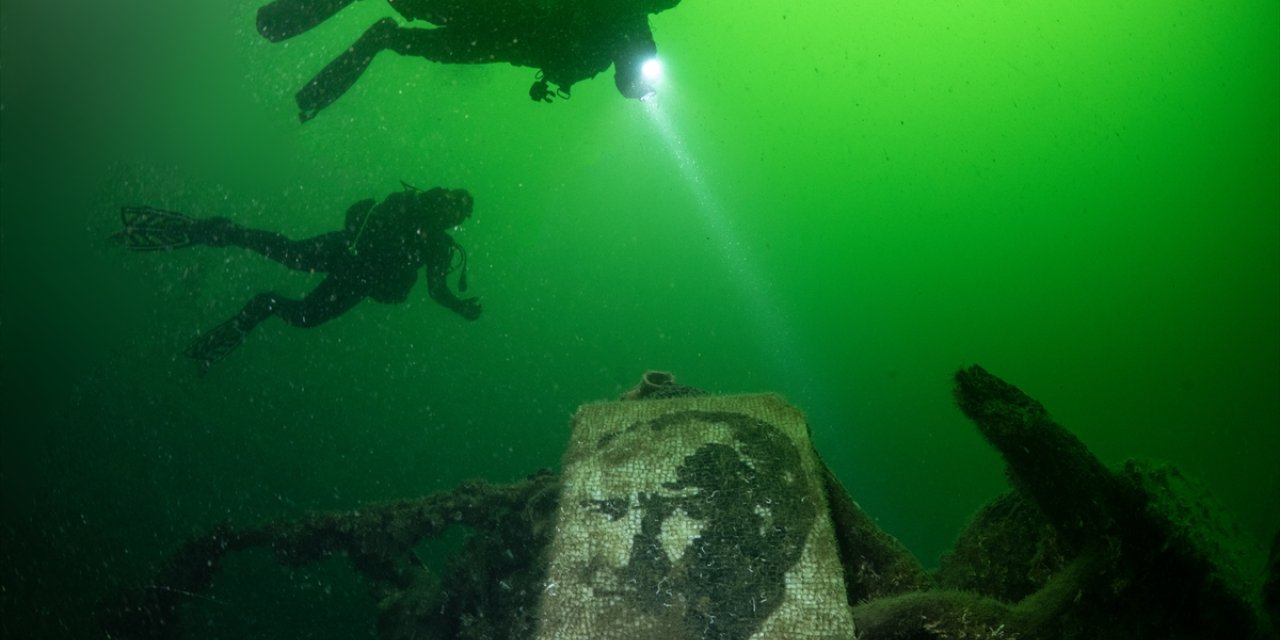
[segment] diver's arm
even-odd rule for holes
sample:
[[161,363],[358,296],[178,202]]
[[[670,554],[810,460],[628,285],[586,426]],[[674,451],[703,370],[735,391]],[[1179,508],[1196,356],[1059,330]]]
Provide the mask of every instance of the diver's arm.
[[632,99],[641,99],[653,93],[654,88],[642,69],[646,63],[657,56],[657,48],[645,16],[641,16],[620,27],[615,41],[611,43],[611,55],[614,66],[616,87],[623,96]]
[[478,297],[472,297],[463,299],[458,297],[449,289],[446,277],[448,270],[447,264],[443,269],[437,265],[427,264],[426,274],[429,294],[434,301],[469,320],[475,320],[480,316],[482,309]]

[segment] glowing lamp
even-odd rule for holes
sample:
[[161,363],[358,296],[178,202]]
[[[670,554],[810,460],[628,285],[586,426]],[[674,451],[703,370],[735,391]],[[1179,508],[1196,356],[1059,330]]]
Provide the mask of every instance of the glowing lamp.
[[646,81],[652,83],[661,79],[662,75],[662,63],[656,58],[650,58],[643,63],[641,68],[642,74]]

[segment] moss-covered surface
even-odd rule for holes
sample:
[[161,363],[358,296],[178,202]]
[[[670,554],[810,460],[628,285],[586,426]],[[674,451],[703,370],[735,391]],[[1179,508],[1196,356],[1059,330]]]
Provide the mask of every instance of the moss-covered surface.
[[[637,581],[634,602],[649,613],[659,617],[668,601],[663,589],[684,595],[686,606],[680,617],[685,637],[750,638],[783,599],[786,573],[797,563],[816,514],[812,504],[784,498],[794,490],[783,483],[783,469],[798,474],[799,462],[794,446],[774,448],[781,456],[747,445],[743,448],[761,468],[752,468],[733,447],[712,443],[702,447],[681,464],[678,481],[665,487],[677,494],[688,488],[703,499],[648,496],[642,499],[643,515],[641,534],[633,540],[631,561],[623,572]],[[682,509],[691,519],[706,523],[697,538],[696,546],[673,564],[661,547],[662,524],[675,509]],[[743,500],[743,496],[777,496],[768,519],[756,511],[756,500]],[[739,441],[750,443],[756,431],[745,427]]]
[[[220,525],[208,534],[190,540],[162,565],[151,584],[111,594],[100,603],[98,620],[112,638],[178,639],[184,637],[182,607],[210,588],[228,554],[268,548],[283,566],[309,564],[337,554],[344,554],[364,580],[379,609],[377,625],[380,638],[399,639],[523,637],[517,632],[531,628],[545,562],[541,555],[549,542],[559,487],[556,475],[543,471],[513,485],[498,486],[476,481],[420,499],[373,505],[350,512],[325,512],[242,530]],[[451,526],[465,526],[473,531],[462,553],[451,561],[442,580],[432,576],[413,551],[421,541],[442,536]]]
[[957,540],[952,550],[942,557],[936,577],[939,586],[948,589],[970,591],[1008,603],[1016,603],[1042,588],[1054,574],[1066,564],[1067,558],[1055,532],[1037,506],[1023,494],[1015,491],[998,497],[980,509]]
[[[957,403],[1005,458],[1014,491],[998,497],[977,513],[931,577],[911,554],[863,513],[828,471],[823,478],[859,640],[1198,640],[1212,638],[1259,640],[1277,637],[1273,624],[1280,616],[1280,534],[1264,566],[1203,491],[1171,465],[1129,462],[1116,471],[1104,467],[1081,442],[1052,420],[1039,403],[977,366],[957,373]],[[378,636],[389,640],[533,638],[559,492],[559,477],[543,472],[510,487],[473,483],[419,500],[372,506],[356,512],[319,514],[249,529],[218,528],[186,544],[161,567],[151,585],[118,593],[103,601],[100,620],[113,638],[181,639],[181,605],[209,588],[227,554],[254,548],[269,548],[283,565],[297,565],[344,553],[379,605]],[[719,575],[713,568],[690,565],[682,571],[660,554],[652,556],[651,578],[638,592],[657,591],[671,575],[683,576],[693,605],[672,624],[708,630],[714,612],[718,637],[745,637],[752,629],[724,626],[747,616],[727,602],[752,602],[737,591],[750,581],[758,591],[761,570],[790,566],[800,541],[762,537],[757,545],[743,546],[742,537],[713,523],[748,523],[756,531],[761,517],[733,494],[768,489],[759,482],[796,466],[789,453],[768,438],[768,430],[741,428],[742,451],[710,444],[693,455],[671,488],[678,491],[715,481],[724,499],[678,506],[691,518],[710,523],[700,533],[699,545],[734,545],[751,558],[752,575]],[[430,575],[413,554],[414,544],[440,534],[456,523],[474,532],[440,577]],[[608,517],[622,517],[626,506],[603,500],[595,507]],[[658,546],[658,530],[644,529],[636,544]],[[779,508],[776,517],[812,519],[813,513]],[[743,465],[743,452],[756,461],[776,461],[758,470]],[[755,477],[750,486],[723,485],[725,479]],[[655,512],[668,512],[678,505],[654,500]],[[781,573],[765,575],[775,592]],[[663,429],[656,421],[636,428]],[[662,606],[657,599],[633,606]]]
[[854,614],[859,630],[858,640],[933,640],[963,638],[967,640],[1014,640],[1027,637],[1010,627],[1013,615],[1009,607],[995,600],[970,592],[947,590],[930,590],[880,598],[855,607]]
[[748,639],[781,627],[809,626],[806,637],[835,637],[852,634],[852,621],[845,603],[841,562],[825,506],[825,492],[801,414],[772,394],[706,398],[688,397],[633,403],[610,402],[587,405],[575,417],[571,448],[565,454],[563,506],[559,523],[567,533],[556,540],[549,580],[558,584],[558,596],[548,596],[539,638],[630,638],[641,637]]
[[845,579],[848,603],[855,604],[902,593],[926,590],[933,586],[933,579],[914,556],[897,540],[882,530],[852,499],[840,482],[824,466],[823,470],[825,490],[842,562],[845,568]]
[[[1248,554],[1241,551],[1238,534],[1202,492],[1171,466],[1128,463],[1119,471],[1109,470],[1076,438],[1053,421],[1040,403],[976,365],[956,373],[957,404],[1005,459],[1014,492],[992,502],[979,513],[943,563],[939,583],[1010,603],[1005,628],[1031,638],[1263,638],[1274,634],[1257,607],[1257,582],[1250,577]],[[871,625],[880,618],[857,619],[864,630]],[[956,637],[957,628],[932,637]]]

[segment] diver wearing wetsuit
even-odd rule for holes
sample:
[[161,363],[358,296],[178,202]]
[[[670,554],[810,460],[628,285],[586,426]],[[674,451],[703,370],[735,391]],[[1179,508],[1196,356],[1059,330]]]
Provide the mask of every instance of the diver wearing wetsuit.
[[142,252],[198,245],[244,247],[293,269],[327,273],[327,277],[300,301],[272,292],[258,293],[233,317],[192,342],[184,353],[200,362],[203,371],[235,349],[258,324],[273,315],[296,327],[315,327],[341,315],[366,298],[389,304],[404,302],[417,279],[417,270],[425,266],[429,296],[441,305],[472,321],[482,314],[478,298],[459,298],[449,289],[446,277],[459,266],[458,292],[466,290],[466,252],[446,232],[471,216],[473,197],[465,190],[434,188],[425,191],[406,186],[405,190],[391,194],[380,203],[371,198],[356,203],[348,208],[345,229],[302,240],[290,240],[280,233],[244,228],[225,218],[193,219],[177,213],[145,207],[122,208],[123,230],[116,235],[130,248]]
[[[309,120],[353,86],[378,52],[389,50],[438,62],[470,64],[501,62],[540,69],[528,93],[533,100],[551,102],[554,96],[568,98],[572,84],[593,77],[614,64],[616,87],[627,98],[641,98],[653,92],[640,70],[645,62],[656,55],[656,46],[649,27],[648,15],[674,7],[680,0],[387,0],[407,20],[424,20],[435,28],[400,27],[391,17],[376,22],[348,49],[331,62],[296,95],[302,122]],[[258,31],[269,40],[280,41],[308,30],[350,4],[354,0],[276,0],[258,10]]]

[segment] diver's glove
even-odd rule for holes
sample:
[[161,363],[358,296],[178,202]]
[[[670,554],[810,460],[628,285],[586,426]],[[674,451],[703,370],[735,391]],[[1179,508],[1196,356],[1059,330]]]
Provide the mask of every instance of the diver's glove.
[[473,321],[479,318],[482,311],[482,307],[479,301],[479,297],[473,297],[471,298],[461,299],[458,304],[454,309],[458,314],[469,320]]
[[553,102],[553,93],[550,89],[546,80],[538,79],[531,86],[529,92],[530,98],[534,101],[539,101],[549,103]]

